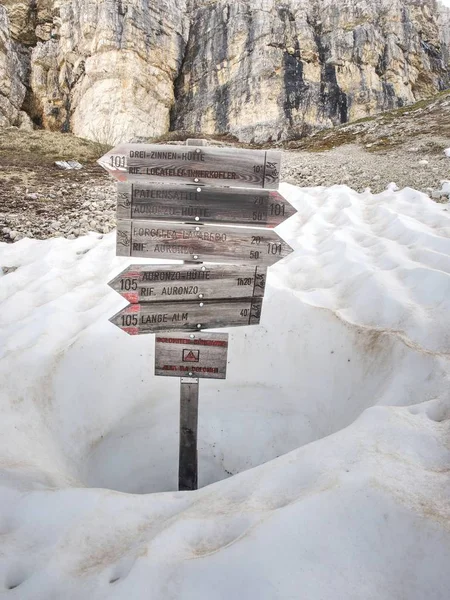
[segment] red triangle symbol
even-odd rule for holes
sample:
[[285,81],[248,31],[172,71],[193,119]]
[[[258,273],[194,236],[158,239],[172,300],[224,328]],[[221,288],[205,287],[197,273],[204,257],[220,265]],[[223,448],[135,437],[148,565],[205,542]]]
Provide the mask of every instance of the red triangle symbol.
[[184,359],[183,357],[184,362],[198,362],[199,358],[198,355],[194,354],[194,352],[193,351],[189,351],[186,355],[185,353]]

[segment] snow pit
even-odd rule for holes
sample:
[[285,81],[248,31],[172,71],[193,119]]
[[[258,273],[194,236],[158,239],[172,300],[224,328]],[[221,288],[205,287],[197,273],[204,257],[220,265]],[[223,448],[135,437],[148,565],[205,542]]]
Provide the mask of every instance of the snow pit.
[[[264,327],[231,331],[227,382],[200,381],[199,437],[199,486],[206,485],[266,462],[291,450],[339,430],[353,422],[362,411],[375,403],[403,404],[419,402],[426,388],[432,394],[436,364],[432,357],[426,357],[418,364],[416,353],[390,334],[348,325],[330,312],[299,303],[294,295],[269,287],[263,317]],[[103,378],[112,380],[103,403],[103,412],[116,411],[122,406],[122,418],[107,430],[102,430],[100,438],[80,449],[78,459],[78,476],[86,485],[136,493],[177,490],[179,379],[152,377],[153,345],[149,339],[140,345],[139,364],[128,363],[126,381],[121,383],[114,374],[119,365],[127,364],[130,347],[120,347],[124,336],[119,332],[115,358],[108,353],[108,369],[102,368]],[[61,415],[70,415],[67,435],[72,438],[75,417],[70,406],[80,409],[79,391],[76,382],[92,370],[92,353],[85,356],[74,347],[67,359],[67,366],[56,379],[55,398],[67,397],[60,409]],[[83,386],[88,403],[101,395],[101,382],[93,381]],[[91,426],[91,411],[83,412],[88,420],[80,425],[83,430]],[[63,392],[67,386],[73,391],[69,396]]]
[[231,329],[227,381],[200,381],[199,492],[177,493],[179,380],[153,376],[153,336],[129,337],[107,321],[126,303],[105,284],[131,261],[114,257],[114,235],[92,235],[74,240],[24,240],[12,245],[0,244],[0,265],[8,273],[0,277],[0,409],[0,533],[3,537],[5,559],[0,561],[0,588],[21,599],[142,599],[151,585],[152,598],[218,599],[248,597],[260,600],[297,598],[300,587],[308,598],[422,599],[444,600],[450,582],[447,565],[450,556],[449,493],[450,218],[445,207],[412,190],[357,194],[345,186],[302,190],[285,184],[281,190],[300,211],[278,229],[296,252],[270,270],[261,326]]

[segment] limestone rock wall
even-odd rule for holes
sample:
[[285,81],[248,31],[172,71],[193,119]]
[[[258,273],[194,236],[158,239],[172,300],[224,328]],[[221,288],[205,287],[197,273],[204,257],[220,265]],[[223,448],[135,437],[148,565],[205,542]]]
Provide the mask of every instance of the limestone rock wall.
[[12,37],[11,30],[11,26],[6,9],[0,5],[0,126],[5,126],[18,123],[27,88],[23,82],[26,78],[25,68],[20,57],[20,53],[21,49]]
[[450,18],[433,0],[243,0],[236,2],[218,0],[1,0],[0,13],[0,125],[17,125],[25,120],[24,111],[39,125],[114,144],[120,140],[161,135],[174,128],[199,133],[232,133],[242,140],[259,142],[297,137],[315,129],[355,119],[421,99],[449,85]]
[[[58,77],[59,93],[56,99],[62,106],[60,119],[67,118],[68,109],[70,128],[79,135],[113,143],[138,135],[154,136],[166,133],[169,127],[170,110],[174,100],[173,82],[181,65],[188,33],[188,21],[183,0],[164,0],[157,2],[138,0],[72,0],[61,6],[58,51]],[[33,85],[36,89],[43,82],[37,69]],[[48,92],[52,92],[54,85],[47,85]]]
[[154,2],[143,0],[43,0],[36,2],[9,2],[6,7],[11,16],[11,32],[24,44],[33,44],[30,60],[29,93],[25,107],[36,123],[52,130],[72,131],[77,135],[112,144],[137,135],[148,136],[160,135],[168,131],[170,122],[170,110],[174,100],[174,80],[179,72],[188,35],[188,19],[184,0],[161,0]]
[[232,133],[242,140],[260,142],[303,135],[314,129],[353,120],[418,100],[448,86],[448,65],[444,64],[437,14],[437,5],[433,0],[288,0],[282,3],[272,0],[249,0],[237,3],[220,0],[214,2],[197,2],[192,5],[192,24],[186,56],[176,87],[176,102],[173,115],[173,128],[210,133]]

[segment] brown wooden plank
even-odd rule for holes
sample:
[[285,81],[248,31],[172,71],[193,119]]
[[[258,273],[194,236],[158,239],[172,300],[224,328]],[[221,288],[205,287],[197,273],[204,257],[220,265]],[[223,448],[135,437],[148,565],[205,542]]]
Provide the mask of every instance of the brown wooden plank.
[[198,406],[199,384],[198,379],[194,382],[181,379],[180,384],[180,428],[179,451],[179,470],[178,483],[179,491],[192,491],[197,489],[198,485],[198,471],[197,442],[198,420]]
[[136,335],[166,331],[197,331],[202,329],[241,326],[258,324],[260,320],[263,298],[250,298],[249,299],[229,300],[189,301],[134,304],[129,305],[111,318],[111,322],[130,335]]
[[156,334],[155,345],[155,375],[159,376],[182,377],[193,377],[213,379],[225,379],[227,366],[228,334],[220,333],[206,333],[202,332],[194,333],[179,332],[167,333]]
[[148,219],[161,221],[180,222],[223,223],[275,227],[296,213],[295,209],[278,191],[247,189],[220,188],[177,185],[167,185],[143,182],[125,183],[118,183],[117,219]]
[[232,263],[257,266],[269,266],[277,262],[292,252],[292,248],[273,230],[242,227],[233,227],[209,225],[184,225],[173,223],[168,224],[155,221],[133,220],[135,221],[119,221],[117,225],[117,252],[118,256],[148,257],[175,260]]
[[202,265],[130,265],[109,283],[108,285],[131,303],[171,301],[225,299],[260,297],[264,296],[267,269],[263,267],[218,265],[212,264]]
[[121,144],[110,151],[97,161],[98,163],[117,179],[122,181],[143,179],[156,182],[170,182],[225,187],[244,187],[278,189],[281,153],[272,151],[200,146],[151,145],[147,144]]

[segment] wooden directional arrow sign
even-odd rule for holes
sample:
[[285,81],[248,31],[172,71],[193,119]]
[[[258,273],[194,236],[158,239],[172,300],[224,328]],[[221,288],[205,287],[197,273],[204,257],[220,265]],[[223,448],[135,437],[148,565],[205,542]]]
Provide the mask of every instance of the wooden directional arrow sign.
[[153,145],[143,144],[121,144],[99,159],[98,163],[119,181],[146,179],[146,181],[204,185],[220,187],[239,187],[277,189],[279,183],[281,152],[200,146]]
[[277,191],[246,189],[218,188],[177,185],[167,185],[136,182],[132,183],[118,183],[117,219],[148,219],[173,222],[236,223],[260,227],[264,226],[275,227],[297,212],[292,205]]
[[131,303],[191,300],[234,299],[263,297],[266,283],[266,268],[207,264],[209,265],[131,265],[109,283],[110,287],[119,293]]
[[190,301],[131,304],[112,317],[110,321],[130,335],[137,335],[165,331],[178,331],[185,330],[190,331],[213,328],[251,325],[259,323],[263,298],[251,298],[250,299],[228,300]]
[[117,222],[117,256],[146,257],[193,261],[232,263],[257,266],[269,266],[277,262],[292,252],[292,248],[272,230],[241,227],[195,225],[167,224],[154,221],[127,221]]

